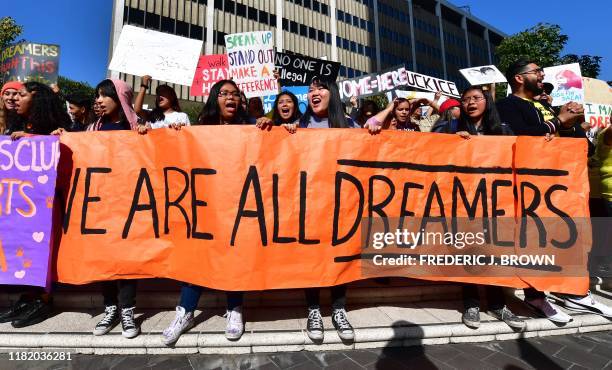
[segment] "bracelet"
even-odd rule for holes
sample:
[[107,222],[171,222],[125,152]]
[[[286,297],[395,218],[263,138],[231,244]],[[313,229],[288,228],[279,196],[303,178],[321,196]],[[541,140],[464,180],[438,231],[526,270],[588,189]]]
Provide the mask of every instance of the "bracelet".
[[144,89],[148,89],[150,87],[148,85],[142,84],[139,86],[146,88]]

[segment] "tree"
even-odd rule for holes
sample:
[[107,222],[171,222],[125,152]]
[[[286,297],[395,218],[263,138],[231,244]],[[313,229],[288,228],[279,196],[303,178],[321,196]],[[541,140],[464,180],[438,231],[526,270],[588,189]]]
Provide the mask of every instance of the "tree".
[[568,54],[561,58],[561,64],[579,63],[581,68],[581,72],[583,77],[597,78],[600,72],[600,63],[603,57],[587,55],[583,55],[579,56],[575,54]]
[[13,18],[9,17],[2,17],[0,20],[0,51],[6,48],[9,44],[13,43],[22,32],[23,31],[23,27],[17,24]]
[[61,93],[65,96],[73,95],[87,96],[93,98],[95,91],[93,87],[86,82],[75,81],[66,77],[62,76],[58,76],[58,80],[57,84],[60,89]]
[[496,49],[496,54],[499,60],[498,66],[501,71],[505,71],[511,63],[522,57],[532,60],[541,67],[548,67],[561,64],[565,64],[577,62],[580,64],[583,76],[597,78],[600,68],[601,57],[597,56],[584,55],[580,56],[572,54],[561,56],[561,52],[565,46],[568,40],[568,36],[562,33],[560,26],[546,23],[540,23],[533,27],[504,39]]

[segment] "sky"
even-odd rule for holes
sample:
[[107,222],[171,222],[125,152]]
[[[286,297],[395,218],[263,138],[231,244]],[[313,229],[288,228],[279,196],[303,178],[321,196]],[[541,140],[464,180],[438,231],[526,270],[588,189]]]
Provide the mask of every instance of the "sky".
[[[14,18],[24,29],[21,38],[34,42],[56,44],[60,44],[60,74],[75,80],[87,82],[94,86],[106,77],[112,8],[112,0],[53,0],[49,1],[31,0],[12,1],[9,7],[3,7],[3,14]],[[612,50],[610,43],[612,32],[609,27],[609,15],[612,8],[612,0],[588,0],[581,2],[565,0],[528,1],[522,0],[501,1],[497,0],[450,0],[457,6],[469,5],[472,14],[507,34],[513,34],[534,26],[539,22],[558,24],[569,39],[563,54],[589,54],[603,57],[602,68],[599,78],[605,80],[612,80]]]

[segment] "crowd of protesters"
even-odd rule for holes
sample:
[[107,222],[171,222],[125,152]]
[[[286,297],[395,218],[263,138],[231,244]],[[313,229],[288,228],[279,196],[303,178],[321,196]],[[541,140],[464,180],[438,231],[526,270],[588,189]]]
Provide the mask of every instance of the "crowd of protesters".
[[[317,78],[311,81],[307,94],[308,102],[305,112],[300,112],[297,96],[290,92],[279,92],[270,115],[265,116],[261,98],[247,99],[233,80],[222,80],[212,86],[209,96],[195,123],[182,111],[174,89],[166,85],[159,85],[155,92],[155,107],[151,110],[143,109],[143,102],[151,80],[151,76],[143,76],[139,91],[134,102],[132,89],[122,80],[105,79],[95,87],[95,97],[67,96],[68,110],[60,95],[47,86],[36,82],[8,82],[1,88],[0,131],[16,140],[31,135],[61,135],[67,131],[135,130],[144,135],[151,129],[169,128],[178,130],[187,125],[254,125],[262,129],[272,126],[282,126],[290,133],[298,135],[300,130],[311,128],[362,128],[374,135],[382,130],[414,131],[458,135],[467,141],[473,136],[517,135],[542,136],[545,142],[554,142],[554,136],[580,138],[588,141],[583,127],[584,115],[583,105],[571,102],[556,109],[550,105],[549,86],[543,83],[544,73],[542,68],[532,61],[521,59],[510,65],[505,74],[513,93],[497,101],[490,87],[472,86],[464,90],[458,100],[449,98],[440,104],[441,94],[435,94],[434,100],[396,98],[381,111],[373,101],[350,99],[350,112],[346,111],[335,82]],[[136,303],[137,280],[118,280],[103,283],[104,316],[93,330],[94,335],[104,335],[120,323],[124,337],[133,338],[141,332],[133,317]],[[612,130],[608,127],[599,134],[589,150],[589,165],[597,170],[593,180],[598,183],[600,197],[591,199],[591,215],[612,217]],[[13,306],[0,313],[0,322],[11,322],[16,327],[28,326],[46,319],[51,313],[51,296],[43,290],[28,290]],[[162,335],[162,341],[169,346],[175,343],[182,334],[194,326],[194,315],[204,288],[191,284],[183,284],[175,318]],[[346,285],[331,286],[332,323],[342,340],[354,340],[354,331],[346,311]],[[497,286],[485,286],[490,314],[516,330],[525,329],[525,321],[513,313],[506,304],[503,289]],[[324,327],[319,298],[321,288],[307,288],[305,292],[306,304],[306,333],[315,342],[323,341]],[[526,304],[539,315],[557,323],[568,323],[572,318],[549,302],[544,292],[530,288],[524,290]],[[245,330],[242,309],[244,292],[227,292],[226,337],[230,340],[238,340]],[[480,323],[480,299],[477,285],[463,283],[463,321],[468,327],[477,328]],[[567,309],[592,312],[612,318],[612,309],[596,301],[590,293],[584,296],[560,295]]]

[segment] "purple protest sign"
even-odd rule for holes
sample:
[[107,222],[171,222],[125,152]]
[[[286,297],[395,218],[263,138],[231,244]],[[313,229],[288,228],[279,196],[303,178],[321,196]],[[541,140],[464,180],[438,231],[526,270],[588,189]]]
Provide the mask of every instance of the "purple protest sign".
[[36,136],[12,141],[8,136],[0,136],[0,284],[46,286],[47,282],[50,251],[52,223],[52,210],[54,199],[57,170],[60,155],[58,138],[53,136]]

